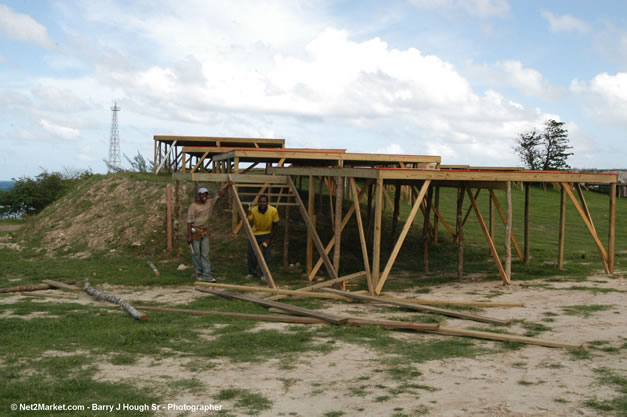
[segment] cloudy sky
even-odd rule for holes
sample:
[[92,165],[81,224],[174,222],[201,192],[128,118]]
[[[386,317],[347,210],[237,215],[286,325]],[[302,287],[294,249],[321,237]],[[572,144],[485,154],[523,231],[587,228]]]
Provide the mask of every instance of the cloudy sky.
[[111,127],[111,105],[118,102],[121,152],[132,158],[138,151],[152,160],[154,134],[285,138],[289,147],[345,148],[355,152],[441,154],[444,164],[521,165],[512,148],[517,134],[539,127],[550,118],[565,122],[575,154],[569,161],[573,167],[627,168],[627,8],[622,0],[519,1],[515,0],[276,0],[92,0],[0,0],[0,180],[35,175],[42,171],[88,169],[104,173]]

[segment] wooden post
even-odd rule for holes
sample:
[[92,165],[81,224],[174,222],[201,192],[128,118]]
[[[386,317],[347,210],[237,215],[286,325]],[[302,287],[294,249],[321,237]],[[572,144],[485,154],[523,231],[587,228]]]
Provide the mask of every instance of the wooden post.
[[431,210],[433,189],[429,186],[426,199],[426,206],[424,215],[423,230],[423,252],[424,272],[429,274],[429,245],[431,233],[430,232],[430,217]]
[[377,178],[374,213],[374,223],[373,246],[373,254],[372,267],[373,281],[378,287],[380,272],[381,238],[382,213],[383,209],[383,178]]
[[505,230],[505,272],[509,280],[511,280],[511,275],[512,253],[511,246],[512,228],[513,214],[511,186],[511,181],[506,181],[506,194],[507,218]]
[[397,181],[395,185],[394,206],[392,220],[392,226],[391,237],[393,243],[396,237],[396,229],[399,218],[400,212],[400,205],[401,187],[400,182]]
[[[342,214],[343,210],[342,208],[344,184],[344,177],[335,177],[335,213],[334,236],[335,244],[334,248],[333,265],[339,276],[340,258],[341,235],[342,229],[341,225],[342,221]],[[342,282],[341,286],[344,286]]]
[[374,219],[372,210],[373,196],[373,190],[374,184],[368,184],[368,195],[367,206],[366,223],[367,221],[366,236],[367,240],[370,240],[372,238],[373,232]]
[[[492,240],[494,241],[495,233],[495,224],[494,207],[494,203],[492,198],[490,198],[489,201],[489,234]],[[491,197],[493,193],[493,192],[490,188],[489,192],[490,190]]]
[[560,221],[559,226],[558,261],[558,269],[563,270],[564,258],[565,231],[566,217],[566,194],[565,187],[561,184],[560,201]]
[[434,209],[434,213],[433,236],[433,241],[436,245],[439,240],[439,222],[440,218],[439,211],[440,189],[440,186],[435,186]]
[[[290,206],[286,204],[285,209],[284,235],[283,248],[283,265],[286,269],[289,265],[289,230],[290,210]],[[289,203],[289,196],[286,200],[286,203]]]
[[464,235],[462,219],[462,215],[464,196],[465,195],[463,187],[459,187],[458,190],[457,200],[456,215],[456,239],[458,246],[458,256],[457,277],[459,280],[463,279],[464,249]]
[[370,269],[366,240],[362,221],[360,205],[360,199],[357,190],[355,179],[351,177],[350,181],[351,191],[353,198],[353,202],[357,221],[363,260],[367,279],[368,289],[370,295],[374,295],[374,285],[372,279],[372,275]]
[[608,265],[609,273],[613,274],[614,270],[615,256],[615,246],[616,224],[616,197],[617,185],[616,183],[612,183],[609,190],[610,194],[609,213],[609,225],[608,248]]
[[[308,211],[311,218],[314,219],[315,217],[315,183],[314,178],[311,174],[309,177],[308,204]],[[311,234],[309,230],[307,231],[306,252],[306,271],[308,275],[312,269],[313,251],[313,242]]]
[[530,184],[525,182],[524,197],[525,198],[524,205],[524,247],[523,264],[529,264],[529,255],[530,249],[529,245],[530,223]]
[[166,218],[167,224],[167,250],[172,250],[172,225],[173,227],[172,216],[173,209],[172,202],[172,184],[166,184],[166,194],[167,214]]

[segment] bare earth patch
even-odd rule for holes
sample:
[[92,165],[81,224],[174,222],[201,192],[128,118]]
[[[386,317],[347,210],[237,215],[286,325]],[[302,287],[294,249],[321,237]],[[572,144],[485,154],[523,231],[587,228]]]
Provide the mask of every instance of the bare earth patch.
[[[577,344],[600,344],[617,349],[610,351],[588,347],[591,359],[577,359],[568,350],[526,345],[520,349],[468,358],[456,358],[411,364],[422,374],[407,381],[424,389],[395,391],[399,384],[380,362],[386,355],[361,345],[335,343],[335,349],[326,354],[311,352],[285,362],[279,358],[252,363],[234,363],[222,358],[211,359],[198,369],[189,365],[198,359],[182,358],[153,359],[146,357],[131,365],[102,364],[96,378],[109,381],[126,380],[152,387],[167,386],[169,381],[197,380],[202,389],[182,392],[162,391],[170,402],[185,404],[219,403],[214,398],[223,390],[229,388],[245,390],[259,394],[272,401],[272,408],[258,414],[267,417],[280,415],[309,416],[342,411],[344,416],[391,416],[396,415],[455,416],[547,416],[598,416],[598,411],[582,405],[587,400],[608,400],[621,395],[611,386],[599,384],[595,370],[607,368],[622,376],[627,375],[627,362],[624,348],[627,332],[625,293],[627,286],[624,280],[601,275],[580,283],[562,282],[550,283],[552,289],[520,285],[504,287],[495,282],[467,282],[434,287],[428,295],[418,294],[423,298],[466,300],[485,300],[526,303],[524,308],[486,308],[480,314],[543,324],[551,329],[536,337]],[[142,290],[110,286],[109,290],[137,302],[148,300],[181,303],[203,295],[189,288],[175,290],[164,288]],[[394,336],[419,343],[436,339],[451,341],[451,337],[428,334],[391,332]],[[373,307],[360,304],[329,304],[328,310],[338,313],[348,309],[353,316],[360,309],[365,317]],[[606,305],[607,309],[585,316],[565,313],[567,306]],[[450,319],[444,324],[448,327],[478,327],[479,323]],[[624,292],[600,292],[568,289],[582,285],[599,289],[613,288]],[[234,415],[247,415],[246,410],[238,410],[230,401],[224,401],[223,408]],[[261,322],[256,329],[285,329],[291,325]],[[499,348],[499,342],[475,340],[479,346]],[[520,335],[526,332],[519,322],[507,329]],[[413,313],[390,310],[389,316],[411,316]],[[377,315],[385,316],[377,306]],[[178,415],[174,412],[163,415]]]

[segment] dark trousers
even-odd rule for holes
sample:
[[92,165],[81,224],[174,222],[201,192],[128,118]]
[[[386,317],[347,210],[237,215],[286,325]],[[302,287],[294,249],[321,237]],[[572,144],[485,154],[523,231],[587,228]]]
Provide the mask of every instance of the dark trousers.
[[[252,246],[250,240],[248,242],[248,273],[251,275],[255,275],[261,277],[263,273],[260,269],[257,258],[254,251]],[[261,250],[266,263],[268,265],[271,251],[271,246],[270,244],[266,247],[262,245],[263,242],[269,239],[270,235],[268,233],[263,235],[255,235],[256,240],[257,244]]]

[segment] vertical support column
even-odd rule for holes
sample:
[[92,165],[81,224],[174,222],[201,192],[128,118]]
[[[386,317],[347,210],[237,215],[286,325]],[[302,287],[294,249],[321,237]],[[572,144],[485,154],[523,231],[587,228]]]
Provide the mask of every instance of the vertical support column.
[[[309,177],[308,202],[308,212],[310,217],[315,225],[315,183],[314,178],[311,174]],[[309,230],[307,231],[306,250],[306,271],[309,276],[310,271],[311,273],[313,262],[312,263],[313,256],[313,242],[311,234]]]
[[335,177],[335,213],[334,236],[335,243],[334,248],[333,265],[338,274],[340,274],[340,249],[342,226],[342,208],[344,185],[344,177]]
[[608,248],[608,265],[609,273],[613,274],[614,270],[615,254],[615,246],[616,224],[616,199],[617,185],[616,183],[612,183],[609,190],[610,194],[609,213],[609,225]]
[[290,198],[288,196],[286,200],[285,213],[284,230],[283,253],[283,267],[286,268],[289,266],[289,227],[290,209],[289,202]]
[[172,205],[172,184],[167,184],[166,187],[167,218],[167,250],[172,250],[172,224],[173,226],[172,217],[172,212],[173,214]]
[[563,184],[559,186],[561,187],[560,203],[560,217],[559,232],[558,255],[558,267],[561,271],[563,269],[564,257],[565,232],[566,210],[566,192]]
[[512,229],[513,215],[512,198],[511,181],[506,181],[506,194],[507,218],[505,230],[505,272],[509,280],[511,281],[511,274],[512,254],[511,245]]
[[[495,230],[495,222],[494,203],[492,198],[489,198],[489,226],[488,224],[490,237],[494,242]],[[492,197],[493,192],[491,188],[489,191]]]
[[529,264],[529,258],[530,248],[529,244],[530,232],[530,184],[525,182],[524,187],[524,249],[523,264]]
[[439,214],[440,186],[436,186],[435,188],[434,205],[435,210],[434,211],[434,220],[433,231],[434,229],[433,238],[433,242],[437,244],[439,239],[438,235],[439,229],[439,221],[440,219]]
[[396,233],[396,229],[398,222],[400,214],[400,206],[401,186],[398,180],[395,184],[394,207],[393,211],[392,224],[391,239],[393,243],[396,239],[395,237]]
[[426,199],[426,205],[424,214],[423,231],[423,252],[424,272],[427,273],[429,272],[429,244],[431,236],[430,227],[430,217],[431,210],[433,189],[429,186]]
[[464,240],[464,235],[462,217],[462,213],[464,197],[465,194],[463,186],[458,187],[456,214],[456,239],[458,246],[458,258],[457,277],[460,281],[463,277],[463,272]]
[[380,266],[381,244],[381,229],[383,205],[382,206],[383,190],[383,179],[378,177],[376,185],[375,197],[374,218],[373,250],[372,270],[373,278],[373,283],[377,286],[380,276]]

